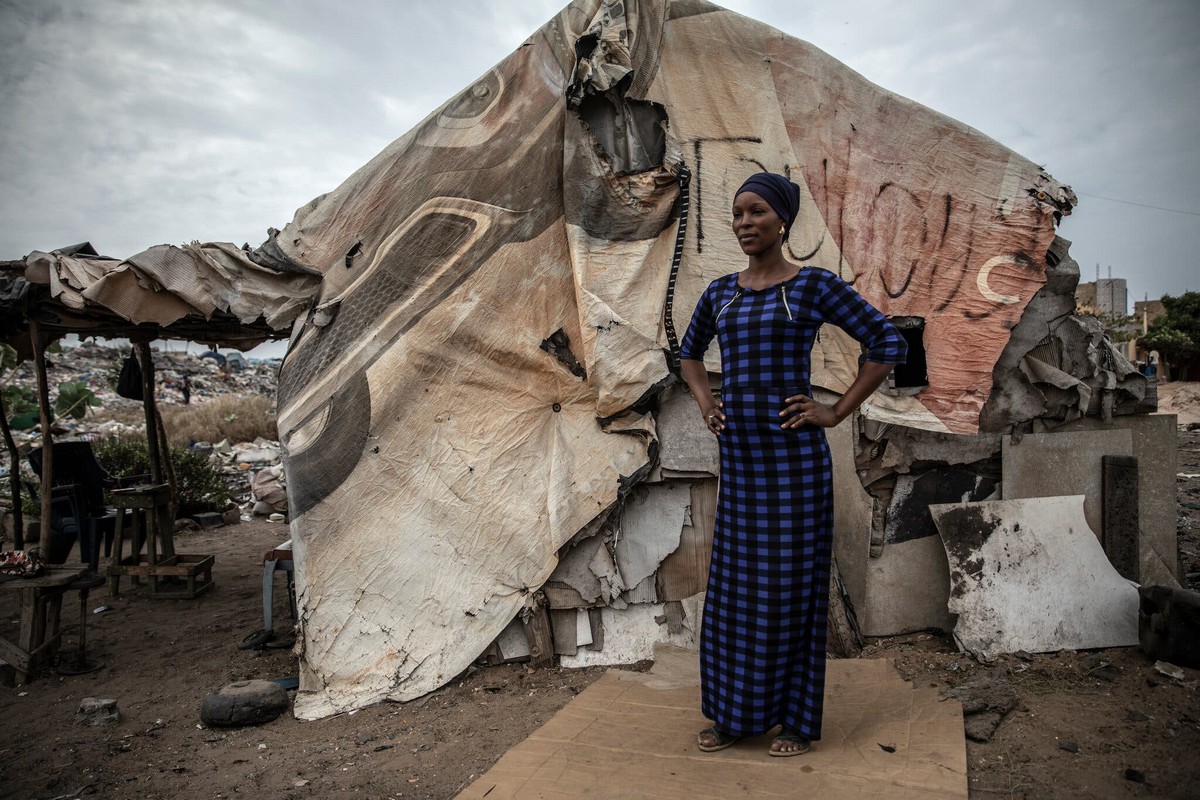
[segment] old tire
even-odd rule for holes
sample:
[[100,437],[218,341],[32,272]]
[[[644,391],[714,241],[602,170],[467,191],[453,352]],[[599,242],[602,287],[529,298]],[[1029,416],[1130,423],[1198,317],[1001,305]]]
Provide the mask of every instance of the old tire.
[[262,724],[274,720],[287,709],[289,704],[286,690],[277,683],[263,680],[249,680],[235,682],[207,695],[202,703],[201,720],[205,725],[223,727],[236,727]]

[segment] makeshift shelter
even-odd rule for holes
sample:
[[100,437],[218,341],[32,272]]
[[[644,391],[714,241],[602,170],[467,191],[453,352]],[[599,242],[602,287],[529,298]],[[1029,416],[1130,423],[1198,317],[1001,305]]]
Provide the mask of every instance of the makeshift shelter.
[[[1076,197],[1035,164],[962,124],[886,91],[805,42],[701,0],[576,0],[530,37],[520,48],[249,253],[217,244],[188,251],[195,265],[237,285],[239,270],[251,274],[249,309],[278,324],[313,299],[297,320],[280,378],[278,419],[285,453],[302,639],[298,717],[314,718],[384,700],[411,700],[444,684],[486,651],[499,658],[559,652],[570,665],[644,658],[655,638],[687,642],[696,630],[715,501],[716,449],[677,378],[677,342],[706,283],[745,264],[727,225],[730,195],[746,175],[764,168],[788,174],[802,187],[802,210],[789,244],[791,260],[840,274],[905,330],[914,360],[832,434],[837,481],[837,554],[844,590],[864,631],[879,634],[948,624],[949,567],[928,504],[990,497],[1002,483],[1002,438],[1106,420],[1146,420],[1154,394],[1093,325],[1071,313],[1078,270],[1054,228]],[[814,358],[813,385],[826,394],[845,390],[857,365],[857,348],[837,329],[823,329]],[[73,261],[57,256],[48,273],[55,292],[127,306]],[[1161,520],[1141,530],[1141,569],[1171,576]],[[199,310],[170,268],[138,281],[141,257],[130,260],[124,286],[159,283]]]
[[[946,437],[978,435],[981,417],[1001,417],[997,429],[1039,416],[1026,388],[995,382],[1007,401],[985,410],[1012,333],[1062,257],[1051,255],[1057,218],[1071,211],[1075,195],[1037,166],[972,129],[875,86],[814,47],[699,0],[582,1],[568,6],[506,59],[329,193],[308,205],[258,253],[324,275],[312,309],[299,323],[281,373],[279,420],[286,449],[304,640],[297,715],[315,718],[386,698],[409,700],[436,688],[467,666],[523,611],[537,652],[551,645],[535,623],[545,602],[552,608],[554,646],[569,664],[629,656],[629,643],[654,636],[657,620],[680,637],[695,625],[694,595],[702,590],[716,471],[711,443],[673,376],[673,347],[704,285],[744,262],[726,226],[730,193],[749,172],[767,168],[792,175],[805,194],[789,257],[840,274],[909,330],[927,368],[871,399],[855,427],[881,439],[879,426]],[[813,383],[833,392],[846,388],[858,355],[838,330],[823,331]],[[502,658],[513,650],[512,627],[497,647]],[[1032,380],[1057,385],[1054,364]],[[869,517],[854,547],[871,534]]]
[[[170,477],[169,462],[159,454],[166,448],[166,438],[157,413],[150,342],[157,339],[176,339],[248,347],[273,338],[281,338],[317,284],[317,275],[301,270],[282,271],[252,263],[247,252],[228,244],[193,244],[183,247],[160,245],[122,261],[100,255],[87,241],[45,253],[36,250],[20,262],[0,262],[0,340],[13,345],[22,355],[33,358],[38,379],[43,445],[50,445],[48,391],[44,353],[46,345],[68,334],[130,339],[134,343],[141,369],[151,477],[155,483]],[[46,446],[42,478],[42,519],[49,519],[52,450]],[[43,548],[49,527],[43,526]]]

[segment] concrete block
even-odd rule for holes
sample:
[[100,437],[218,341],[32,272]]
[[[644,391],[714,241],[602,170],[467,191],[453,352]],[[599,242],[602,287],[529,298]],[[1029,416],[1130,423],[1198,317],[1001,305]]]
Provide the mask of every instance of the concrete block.
[[938,535],[885,545],[880,557],[868,559],[865,564],[864,595],[856,604],[857,619],[863,634],[869,636],[886,636],[927,629],[952,630],[955,620],[948,608],[950,589],[950,572],[945,550]]
[[1139,589],[1140,600],[1139,619],[1139,637],[1142,650],[1151,658],[1169,662],[1179,666],[1200,669],[1200,593],[1182,589],[1173,589],[1161,586],[1143,587]]
[[[826,432],[833,463],[834,521],[834,552],[844,585],[857,611],[865,601],[872,525],[873,500],[863,487],[856,470],[854,443],[857,436],[855,426],[860,424],[856,414]],[[815,387],[813,396],[816,400],[826,403],[836,402],[838,395]]]
[[191,517],[203,528],[212,528],[221,526],[223,523],[222,515],[215,512],[200,512]]
[[1119,430],[1131,432],[1133,452],[1139,463],[1138,488],[1139,549],[1140,562],[1139,579],[1143,585],[1162,585],[1178,589],[1182,577],[1178,561],[1176,475],[1178,471],[1177,440],[1177,416],[1169,414],[1115,416],[1109,425],[1098,419],[1080,419],[1062,426],[1061,431]]
[[1089,527],[1099,538],[1103,532],[1101,458],[1107,455],[1134,456],[1132,437],[1129,431],[1115,428],[1074,431],[1064,431],[1060,428],[1050,433],[1025,435],[1015,442],[1013,437],[1004,437],[1002,443],[1002,500],[1081,495],[1085,496],[1084,513]]

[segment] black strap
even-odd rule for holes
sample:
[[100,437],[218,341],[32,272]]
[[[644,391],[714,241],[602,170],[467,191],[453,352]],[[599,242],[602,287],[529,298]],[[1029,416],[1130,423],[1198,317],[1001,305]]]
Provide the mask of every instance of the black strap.
[[681,164],[678,171],[679,188],[679,223],[664,307],[664,325],[670,349],[670,369],[673,374],[680,375],[680,348],[673,320],[673,303],[677,279],[685,240],[690,202],[689,190],[691,175],[687,167]]

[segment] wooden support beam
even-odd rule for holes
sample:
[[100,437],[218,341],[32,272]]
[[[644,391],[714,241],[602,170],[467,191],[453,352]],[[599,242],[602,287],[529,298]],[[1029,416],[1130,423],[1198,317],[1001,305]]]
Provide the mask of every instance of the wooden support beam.
[[10,459],[10,469],[9,474],[13,524],[13,550],[24,550],[24,525],[21,494],[20,469],[20,454],[15,443],[7,418],[7,410],[0,395],[0,427]]
[[158,436],[157,415],[155,396],[155,380],[153,359],[149,341],[142,340],[137,343],[138,358],[141,369],[143,385],[143,401],[150,466],[151,483],[162,484],[163,478],[162,455]]
[[32,343],[38,395],[42,441],[41,507],[40,514],[40,538],[39,545],[43,555],[49,552],[50,543],[52,511],[52,471],[53,453],[47,371],[45,359],[45,342],[38,323],[30,319],[30,336]]

